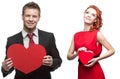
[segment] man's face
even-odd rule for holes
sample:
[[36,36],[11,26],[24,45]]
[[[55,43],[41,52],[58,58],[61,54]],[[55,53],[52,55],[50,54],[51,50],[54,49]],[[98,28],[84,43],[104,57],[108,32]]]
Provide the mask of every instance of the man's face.
[[36,27],[39,20],[40,19],[39,12],[37,9],[26,8],[23,15],[22,16],[24,26],[24,30],[29,31],[33,31]]

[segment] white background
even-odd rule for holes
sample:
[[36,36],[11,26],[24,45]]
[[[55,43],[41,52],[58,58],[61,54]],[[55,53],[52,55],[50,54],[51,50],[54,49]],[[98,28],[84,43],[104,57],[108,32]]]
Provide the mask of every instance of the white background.
[[[106,79],[120,79],[119,72],[120,74],[120,53],[119,55],[120,49],[119,51],[120,45],[120,39],[119,35],[120,33],[119,29],[120,25],[119,27],[120,20],[119,22],[120,15],[119,6],[120,8],[119,0],[32,0],[39,4],[41,8],[41,17],[40,21],[38,25],[38,28],[49,32],[53,32],[55,36],[56,40],[57,47],[60,53],[61,59],[62,57],[63,62],[60,68],[59,67],[56,71],[52,72],[52,79],[77,79],[77,72],[78,63],[77,58],[71,61],[68,61],[66,57],[71,41],[72,38],[75,32],[79,31],[83,29],[83,13],[86,8],[91,4],[95,4],[96,5],[102,10],[103,24],[101,31],[110,43],[112,44],[116,51],[114,55],[106,59],[100,61],[100,63],[102,67],[106,77]],[[28,2],[31,0],[4,0],[0,2],[0,25],[1,29],[0,30],[0,67],[3,60],[4,60],[5,54],[5,49],[7,37],[12,36],[12,35],[17,33],[22,30],[23,26],[21,16],[22,11],[22,7]],[[14,77],[15,72],[13,71],[11,74],[4,78],[5,79],[13,79]],[[0,79],[3,79],[2,74],[0,71]],[[104,48],[102,53],[103,55],[106,51]]]

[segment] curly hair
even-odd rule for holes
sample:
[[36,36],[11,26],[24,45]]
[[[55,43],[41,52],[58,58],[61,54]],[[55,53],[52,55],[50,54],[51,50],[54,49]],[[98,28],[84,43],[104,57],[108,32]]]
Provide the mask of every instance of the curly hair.
[[101,17],[102,13],[102,12],[97,6],[93,5],[90,5],[85,11],[90,8],[94,8],[92,9],[96,10],[97,15],[96,20],[96,22],[94,22],[92,28],[91,26],[90,31],[97,30],[99,30],[102,26],[103,25],[102,20],[102,15]]

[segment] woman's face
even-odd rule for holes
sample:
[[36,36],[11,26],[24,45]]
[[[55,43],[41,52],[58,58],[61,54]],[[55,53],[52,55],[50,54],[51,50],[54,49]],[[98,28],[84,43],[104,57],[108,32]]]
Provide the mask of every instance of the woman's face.
[[93,25],[93,24],[96,20],[97,16],[97,14],[96,10],[92,8],[89,8],[85,11],[84,16],[84,21],[86,24]]

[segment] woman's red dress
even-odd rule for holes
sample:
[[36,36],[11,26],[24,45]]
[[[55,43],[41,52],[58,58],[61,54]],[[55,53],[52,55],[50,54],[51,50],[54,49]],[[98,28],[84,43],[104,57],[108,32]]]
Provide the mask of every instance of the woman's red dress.
[[[100,30],[96,30],[94,31],[83,31],[75,33],[74,38],[74,44],[76,52],[77,50],[77,49],[81,47],[85,47],[89,50],[93,51],[94,53],[94,57],[96,57],[100,56],[102,49],[102,45],[101,44],[97,44],[97,34],[99,31]],[[105,77],[102,69],[99,63],[98,61],[95,65],[94,63],[94,66],[90,67],[85,67],[80,61],[79,59],[78,74],[78,79],[105,79]]]

